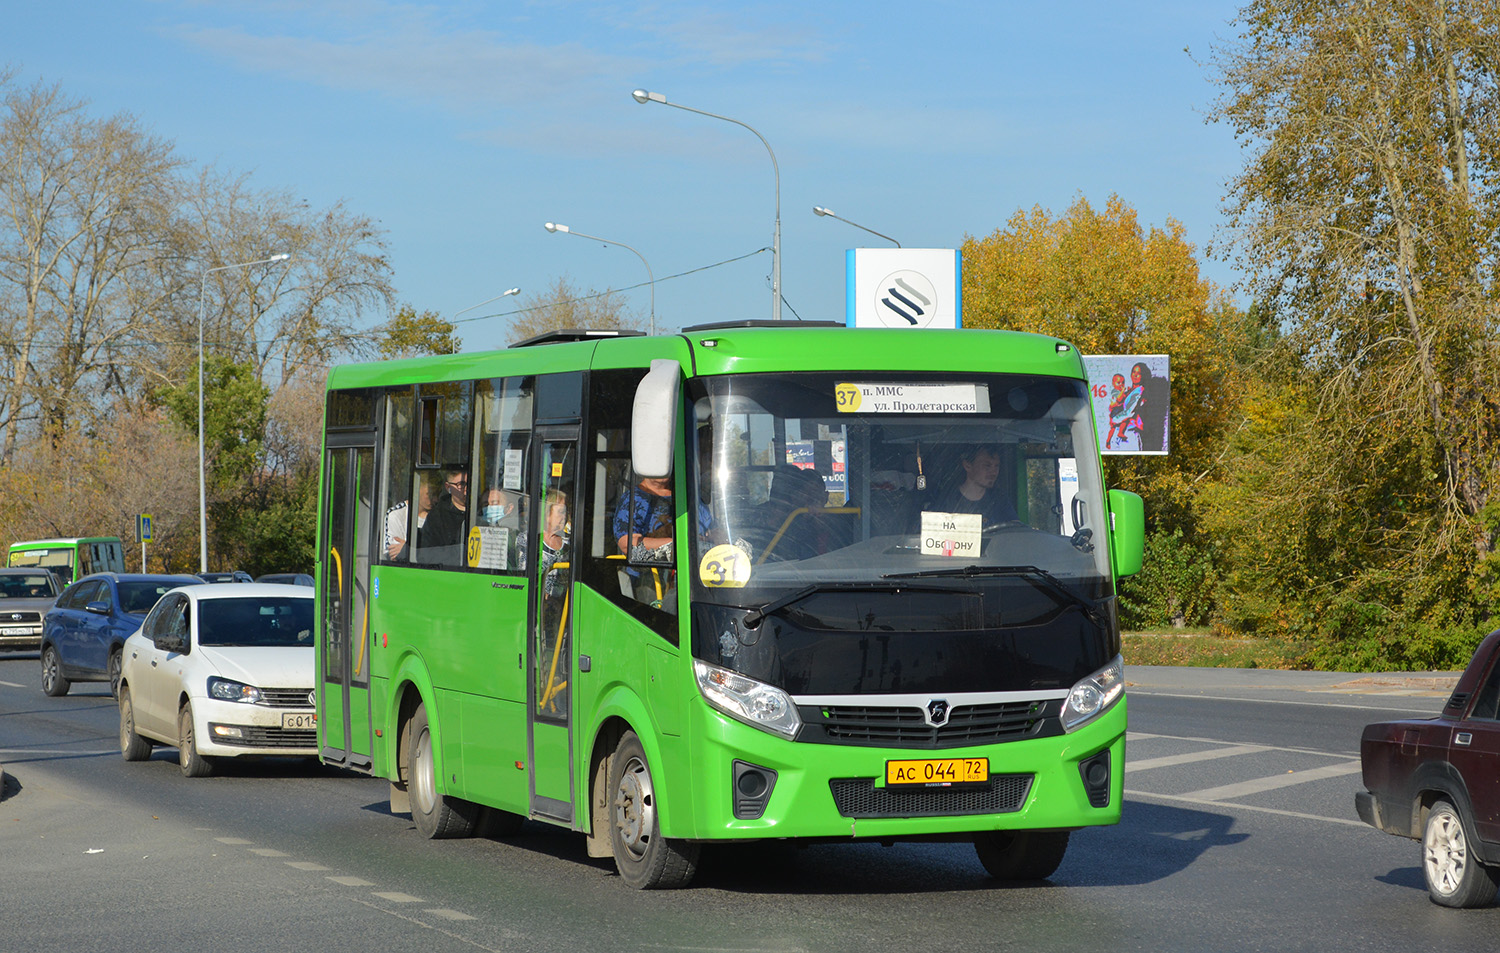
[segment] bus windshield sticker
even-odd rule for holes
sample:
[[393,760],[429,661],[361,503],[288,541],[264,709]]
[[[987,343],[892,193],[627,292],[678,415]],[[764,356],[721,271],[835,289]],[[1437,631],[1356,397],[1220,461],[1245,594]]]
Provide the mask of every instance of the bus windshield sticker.
[[503,488],[508,490],[517,491],[521,489],[523,458],[522,451],[518,449],[506,449],[504,453],[503,476]]
[[982,519],[980,514],[949,513],[929,511],[921,511],[921,554],[976,559],[980,554]]
[[467,565],[471,568],[508,569],[509,541],[509,530],[502,527],[475,526],[471,529],[468,540],[467,553]]
[[751,576],[752,568],[750,557],[742,548],[730,543],[723,543],[713,547],[701,558],[699,570],[701,583],[705,586],[712,588],[742,588],[746,586]]
[[983,384],[853,383],[835,384],[835,405],[840,413],[906,414],[981,414],[989,412],[988,386]]

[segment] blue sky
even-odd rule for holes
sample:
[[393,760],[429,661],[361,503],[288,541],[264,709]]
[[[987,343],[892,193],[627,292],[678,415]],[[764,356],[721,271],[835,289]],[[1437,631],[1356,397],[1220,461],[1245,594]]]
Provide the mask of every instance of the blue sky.
[[1221,195],[1242,159],[1229,129],[1203,121],[1217,94],[1202,66],[1214,42],[1231,39],[1236,5],[1220,0],[1151,3],[747,2],[733,6],[687,2],[467,2],[127,0],[10,4],[1,58],[26,81],[56,82],[100,115],[129,112],[191,161],[245,174],[260,189],[287,189],[319,208],[341,201],[385,227],[399,300],[458,320],[466,351],[501,346],[515,298],[464,311],[512,286],[534,294],[564,275],[579,289],[620,289],[644,327],[651,299],[642,260],[628,250],[543,230],[547,220],[634,247],[654,272],[656,323],[665,330],[711,321],[770,318],[770,248],[776,209],[775,179],[765,146],[741,126],[630,98],[636,87],[746,123],[767,139],[779,164],[784,319],[843,320],[845,248],[889,245],[842,222],[813,215],[816,204],[912,247],[951,248],[1001,227],[1019,209],[1040,205],[1059,215],[1081,195],[1099,207],[1116,192],[1151,226],[1178,219],[1199,251],[1205,276],[1225,287],[1240,279],[1231,264],[1202,254],[1222,237]]

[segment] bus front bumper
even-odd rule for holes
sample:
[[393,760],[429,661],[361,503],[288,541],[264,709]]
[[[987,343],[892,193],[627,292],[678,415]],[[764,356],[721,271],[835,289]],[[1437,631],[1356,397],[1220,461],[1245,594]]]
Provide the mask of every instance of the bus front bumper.
[[[723,716],[698,699],[692,706],[692,733],[704,742],[688,771],[697,824],[672,825],[668,836],[698,839],[863,838],[886,840],[941,838],[988,831],[1067,829],[1118,823],[1123,793],[1127,699],[1122,697],[1114,706],[1088,724],[1066,735],[960,748],[905,749],[791,742]],[[987,758],[988,783],[922,785],[911,789],[886,786],[887,761]]]

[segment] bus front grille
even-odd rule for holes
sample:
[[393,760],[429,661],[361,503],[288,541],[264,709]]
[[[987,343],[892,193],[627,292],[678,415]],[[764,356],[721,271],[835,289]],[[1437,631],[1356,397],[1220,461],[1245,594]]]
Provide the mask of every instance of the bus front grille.
[[803,742],[892,747],[937,749],[989,744],[1061,734],[1060,701],[1050,700],[955,706],[942,726],[928,725],[922,709],[911,707],[858,706],[849,705],[805,706],[800,708],[805,727],[798,740]]
[[891,818],[951,816],[1016,812],[1024,805],[1034,776],[1030,774],[992,775],[984,786],[898,790],[876,786],[873,778],[831,779],[830,788],[839,813],[848,818]]

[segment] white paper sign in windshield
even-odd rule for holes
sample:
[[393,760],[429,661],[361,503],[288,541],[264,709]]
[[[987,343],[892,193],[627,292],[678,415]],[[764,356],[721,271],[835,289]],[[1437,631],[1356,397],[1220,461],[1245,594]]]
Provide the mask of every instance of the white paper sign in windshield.
[[988,385],[957,383],[932,384],[916,383],[838,383],[835,388],[835,400],[837,411],[846,413],[899,414],[976,414],[989,412]]
[[974,559],[980,554],[982,517],[978,514],[969,514],[923,511],[921,515],[921,554]]

